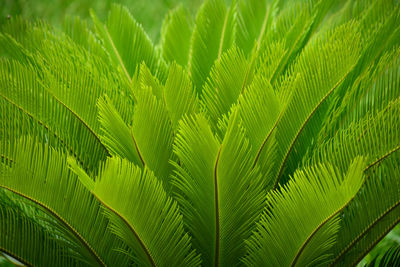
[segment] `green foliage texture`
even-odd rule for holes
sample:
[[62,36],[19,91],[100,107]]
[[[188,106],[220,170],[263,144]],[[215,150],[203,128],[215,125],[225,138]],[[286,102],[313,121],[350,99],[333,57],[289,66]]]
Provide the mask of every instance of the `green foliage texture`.
[[[59,28],[42,21],[30,21],[17,16],[2,22],[0,37],[0,251],[28,266],[355,266],[400,222],[400,3],[395,0],[237,0],[228,5],[224,0],[205,0],[194,16],[181,5],[170,10],[163,21],[158,41],[154,42],[126,7],[117,4],[107,5],[108,16],[97,15],[95,10],[89,11],[91,21],[68,16]],[[399,247],[392,243],[388,252],[371,254],[369,266],[399,264]]]

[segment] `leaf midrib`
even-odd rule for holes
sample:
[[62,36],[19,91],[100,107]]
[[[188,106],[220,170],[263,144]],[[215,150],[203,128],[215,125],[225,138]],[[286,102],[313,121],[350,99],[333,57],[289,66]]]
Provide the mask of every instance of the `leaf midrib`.
[[26,259],[24,259],[21,257],[1,246],[0,247],[0,251],[1,251],[6,254],[17,260],[23,264],[27,266],[33,266],[33,264]]
[[109,155],[109,151],[101,141],[99,136],[96,133],[89,125],[89,124],[85,122],[83,118],[82,118],[75,112],[65,103],[55,96],[53,92],[45,87],[50,96],[51,96],[59,103],[76,118],[85,128],[87,128],[90,133],[96,140],[104,150],[105,151],[107,155]]
[[275,180],[273,188],[275,189],[277,186],[279,182],[280,178],[283,173],[285,166],[290,154],[293,149],[295,144],[308,123],[319,108],[329,97],[334,91],[346,78],[352,70],[354,66],[354,64],[347,72],[326,94],[317,104],[313,109],[308,115],[298,131],[297,132],[294,138],[287,149],[283,159],[279,168],[279,171]]
[[[362,231],[358,236],[351,240],[350,244],[347,246],[341,251],[339,253],[335,258],[330,265],[331,267],[335,263],[361,239],[364,236],[369,232],[369,230],[373,228],[377,223],[398,206],[400,205],[400,201],[398,201],[384,212]],[[387,153],[380,157],[372,163],[367,166],[364,170],[364,172],[368,171],[369,169],[388,157],[390,155],[396,151],[400,149],[400,146],[398,146],[394,149],[393,149]],[[365,180],[364,183],[365,185]]]
[[290,266],[296,266],[297,262],[305,248],[319,230],[327,223],[337,215],[344,210],[355,197],[355,195],[345,203],[338,209],[333,213],[330,215],[316,227],[313,231],[307,238],[300,247],[295,256]]
[[103,24],[106,35],[110,43],[112,49],[120,64],[130,84],[132,83],[132,80],[129,74],[121,57],[117,48],[116,47],[114,42],[110,34],[106,25],[104,25]]
[[61,144],[65,145],[83,167],[85,165],[84,162],[74,150],[71,146],[67,146],[67,142],[64,140],[54,131],[46,124],[42,121],[26,110],[21,106],[16,103],[4,95],[0,92],[0,96],[6,101],[17,108],[22,112],[38,123],[40,125],[53,134],[61,143]]
[[220,221],[219,202],[219,198],[218,177],[218,166],[220,158],[222,147],[222,143],[219,147],[217,156],[214,168],[214,189],[215,217],[215,248],[214,261],[214,265],[215,267],[219,266],[220,262]]
[[217,59],[218,60],[220,59],[222,52],[223,46],[225,39],[225,34],[227,26],[227,24],[229,17],[230,10],[229,8],[226,12],[224,20],[224,25],[223,23],[222,31],[220,39],[218,52]]
[[102,205],[113,213],[120,218],[131,231],[135,237],[146,256],[151,266],[155,267],[157,266],[155,262],[155,260],[146,244],[145,243],[140,236],[138,232],[135,228],[128,220],[125,216],[120,213],[100,199],[99,195],[98,197],[93,191],[92,193],[96,198]]
[[[330,264],[329,266],[333,266],[340,259],[350,250],[351,250],[354,245],[362,238],[376,225],[387,215],[396,208],[400,205],[400,201],[397,201],[395,204],[390,207],[384,212],[374,220],[374,221],[361,231],[361,233],[351,240],[350,244],[340,251]],[[396,225],[394,223],[393,227]]]
[[100,266],[107,266],[97,253],[90,245],[87,240],[83,238],[79,232],[65,220],[55,211],[53,210],[45,204],[40,201],[37,200],[14,189],[9,187],[2,184],[0,184],[0,187],[3,188],[20,196],[31,201],[39,206],[45,210],[48,211],[51,216],[53,216],[65,226],[80,242],[89,252]]

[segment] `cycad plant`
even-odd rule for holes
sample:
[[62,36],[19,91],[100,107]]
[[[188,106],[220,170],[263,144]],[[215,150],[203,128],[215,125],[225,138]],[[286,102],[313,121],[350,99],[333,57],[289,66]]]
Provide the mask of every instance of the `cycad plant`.
[[[92,12],[92,23],[75,18],[66,20],[63,30],[57,30],[43,22],[29,22],[15,17],[3,26],[0,36],[0,250],[27,265],[42,266],[276,266],[355,265],[400,221],[400,6],[398,1],[382,0],[311,0],[307,1],[263,0],[236,0],[228,8],[222,0],[205,0],[194,20],[181,6],[169,12],[163,23],[160,44],[154,44],[126,9],[115,4],[104,23]],[[382,262],[397,262],[399,255],[397,247],[382,256]]]

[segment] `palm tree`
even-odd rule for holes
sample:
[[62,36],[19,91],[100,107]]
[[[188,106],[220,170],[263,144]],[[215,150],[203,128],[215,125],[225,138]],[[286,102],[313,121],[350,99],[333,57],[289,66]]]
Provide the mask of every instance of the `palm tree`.
[[[78,18],[67,19],[62,30],[55,29],[43,22],[29,22],[17,17],[4,25],[0,37],[0,234],[0,250],[27,265],[42,266],[240,266],[356,265],[400,220],[400,6],[396,0],[346,1],[323,0],[299,1],[237,0],[228,8],[222,0],[205,0],[194,21],[181,5],[169,12],[163,23],[160,44],[154,44],[125,8],[114,4],[105,23],[92,12],[92,25]],[[382,262],[395,262],[398,258],[398,247],[382,256]]]

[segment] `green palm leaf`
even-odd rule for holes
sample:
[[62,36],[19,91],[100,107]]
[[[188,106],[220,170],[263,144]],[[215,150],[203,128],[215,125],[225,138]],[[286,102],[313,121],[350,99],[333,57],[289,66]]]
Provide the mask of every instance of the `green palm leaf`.
[[[107,229],[108,220],[102,213],[100,205],[79,181],[77,176],[72,173],[68,168],[65,155],[37,142],[33,139],[27,138],[21,140],[18,144],[9,148],[3,146],[1,151],[6,151],[8,156],[12,161],[12,166],[1,164],[0,187],[15,193],[34,203],[39,206],[52,218],[60,222],[79,243],[81,247],[90,257],[90,261],[102,266],[106,264],[127,264],[127,257],[115,255],[114,249],[119,249],[122,245]],[[13,252],[18,255],[18,251]]]
[[[369,177],[364,188],[349,207],[343,213],[344,218],[342,229],[338,237],[339,241],[335,247],[335,256],[334,263],[354,264],[358,261],[369,251],[373,244],[382,238],[382,233],[393,227],[399,221],[398,198],[398,167],[398,152],[400,148],[399,132],[400,127],[399,114],[399,103],[398,99],[376,115],[369,115],[358,123],[354,123],[347,129],[338,133],[314,152],[313,161],[322,162],[331,162],[343,171],[347,167],[349,159],[357,155],[364,155],[369,157],[368,164],[365,171]],[[322,151],[326,151],[328,156],[324,156]]]
[[[312,136],[321,127],[318,118],[323,118],[324,111],[326,112],[326,102],[329,97],[347,76],[358,59],[360,49],[358,44],[359,38],[352,30],[351,23],[338,28],[333,32],[327,34],[324,38],[326,41],[322,45],[318,39],[308,46],[294,65],[292,74],[287,76],[288,82],[283,81],[283,85],[279,92],[281,99],[287,98],[287,95],[291,95],[283,114],[279,119],[276,136],[279,147],[278,156],[279,163],[276,176],[275,187],[284,173],[286,167],[289,169],[288,174],[297,167],[296,159],[303,155],[291,155],[293,150],[304,154],[305,149],[296,148],[296,144],[303,133],[305,137]],[[300,146],[306,146],[310,139],[299,141]],[[296,81],[292,84],[290,80]]]
[[273,4],[274,1],[260,1],[254,0],[246,1],[242,0],[238,2],[238,15],[236,43],[239,48],[241,48],[246,55],[250,53],[256,43],[260,44],[266,31],[270,28],[270,26],[275,9],[275,7]]
[[[3,101],[2,109],[6,109],[10,112],[23,113],[29,120],[45,129],[51,137],[45,137],[48,139],[52,138],[69,152],[75,155],[85,168],[92,169],[97,165],[100,159],[104,159],[108,152],[105,148],[99,141],[97,134],[86,124],[82,118],[61,101],[54,97],[51,91],[43,83],[32,66],[25,66],[15,61],[3,60],[0,62],[1,66],[0,94]],[[15,127],[14,131],[25,131],[20,127]],[[12,129],[4,128],[5,132]],[[48,117],[51,112],[53,117]],[[12,136],[15,133],[8,133]]]
[[[331,119],[326,122],[318,137],[318,143],[323,142],[325,136],[333,136],[339,127],[344,128],[349,127],[353,122],[357,122],[361,120],[369,114],[376,114],[383,110],[392,101],[396,100],[400,95],[400,73],[398,67],[399,66],[400,52],[399,47],[385,53],[380,59],[376,66],[372,67],[363,73],[354,83],[351,89],[347,91],[341,103],[332,114]],[[349,103],[355,103],[350,106]]]
[[2,234],[0,237],[0,250],[6,253],[26,265],[46,266],[54,264],[58,266],[77,266],[87,264],[95,264],[95,262],[90,262],[90,258],[80,262],[70,250],[71,246],[66,241],[61,238],[57,239],[52,232],[47,229],[28,216],[23,211],[18,211],[15,207],[7,205],[1,201],[0,210],[0,230]]
[[399,223],[400,219],[399,198],[399,194],[398,190],[399,186],[399,152],[396,156],[386,160],[381,164],[379,168],[367,172],[366,184],[350,205],[343,212],[341,226],[341,230],[338,235],[337,242],[333,248],[335,256],[330,264],[343,266],[356,265],[389,231]]
[[119,113],[114,106],[111,100],[108,96],[103,97],[105,98],[100,98],[98,103],[99,111],[99,120],[102,126],[103,133],[100,137],[102,142],[108,149],[112,153],[126,159],[138,165],[143,165],[143,159],[137,146],[136,140],[134,139],[130,128],[124,121]]
[[188,13],[181,4],[179,6],[169,12],[166,16],[164,20],[162,25],[161,36],[161,46],[163,58],[168,62],[175,62],[182,66],[186,66],[188,62],[189,58],[190,41],[191,39],[193,23],[192,19]]
[[363,180],[363,170],[365,166],[365,160],[357,157],[350,166],[345,175],[330,165],[319,165],[295,172],[292,180],[282,187],[269,193],[267,201],[267,205],[255,232],[247,242],[248,248],[248,254],[244,260],[247,265],[258,266],[266,264],[270,266],[288,266],[326,263],[329,255],[329,250],[334,243],[334,239],[339,229],[337,214],[347,206],[361,187]]
[[[240,103],[239,112],[242,120],[242,124],[246,131],[246,135],[250,142],[254,159],[254,166],[259,165],[263,177],[263,182],[265,187],[269,187],[272,186],[274,169],[276,168],[276,161],[277,151],[275,134],[274,129],[276,122],[281,114],[282,106],[270,83],[263,78],[262,74],[258,74],[254,79],[252,84],[246,88],[245,92],[240,96],[238,102]],[[266,136],[268,136],[267,141],[264,141]],[[262,149],[263,153],[259,153]],[[261,150],[256,149],[261,147]]]
[[192,83],[191,79],[183,68],[176,64],[172,64],[170,67],[168,77],[165,85],[164,92],[165,104],[169,114],[170,119],[173,125],[174,129],[177,128],[178,123],[180,119],[186,115],[191,115],[196,113],[199,109],[199,101]]
[[111,8],[107,22],[103,24],[99,21],[92,11],[92,16],[96,31],[103,42],[106,49],[116,66],[120,67],[126,78],[130,82],[139,64],[144,61],[151,71],[161,79],[165,79],[165,65],[156,51],[153,44],[143,29],[134,19],[126,8],[114,4]]
[[[179,212],[176,202],[169,198],[160,183],[151,171],[146,168],[142,170],[128,161],[117,158],[111,158],[104,164],[95,184],[87,175],[80,173],[80,178],[84,180],[96,197],[103,203],[106,215],[111,219],[111,229],[117,236],[127,244],[133,253],[132,258],[136,264],[143,266],[196,266],[200,263],[199,258],[191,248],[190,238],[183,228],[182,217]],[[126,254],[132,254],[128,250]]]
[[238,125],[237,112],[233,112],[230,118],[226,135],[221,143],[214,136],[206,119],[200,115],[186,119],[181,122],[174,149],[180,163],[175,163],[176,175],[173,181],[176,193],[176,198],[181,205],[185,221],[194,238],[194,245],[203,255],[203,261],[205,265],[217,265],[228,266],[236,264],[239,258],[244,255],[244,239],[249,237],[255,221],[259,215],[263,206],[264,194],[262,189],[260,176],[256,169],[252,169],[252,159],[248,140],[244,139],[244,134]]
[[[165,104],[162,100],[158,100],[151,92],[150,87],[145,87],[137,93],[138,97],[138,101],[135,106],[131,131],[133,137],[136,142],[138,150],[142,156],[143,164],[148,166],[155,174],[160,179],[164,181],[165,186],[169,185],[168,178],[172,166],[169,164],[169,160],[172,154],[173,132],[172,126],[168,114]],[[143,127],[144,124],[148,127]]]
[[[227,6],[224,0],[205,0],[193,23],[190,12],[181,5],[169,13],[163,22],[160,40],[156,46],[124,6],[112,5],[107,19],[103,24],[92,11],[92,24],[78,18],[67,18],[62,28],[54,28],[44,22],[28,22],[21,18],[12,18],[0,27],[0,250],[29,265],[56,266],[198,266],[220,266],[355,265],[399,222],[400,90],[400,6],[397,0],[337,1],[237,0]],[[376,265],[396,258],[396,251],[377,257]]]
[[220,58],[223,52],[231,47],[234,39],[234,27],[235,29],[234,12],[235,8],[234,6],[228,9],[226,7],[222,0],[208,0],[204,2],[197,15],[195,25],[192,36],[189,61],[189,70],[194,84],[198,93],[202,93],[202,87],[208,76],[211,68],[215,60]]
[[[239,96],[247,85],[251,82],[253,74],[250,70],[251,67],[243,54],[238,48],[232,47],[226,51],[211,69],[210,76],[203,88],[203,100],[202,102],[210,118],[210,121],[216,123],[222,116],[227,114],[233,104],[235,104]],[[213,125],[213,131],[217,130],[216,125]]]

